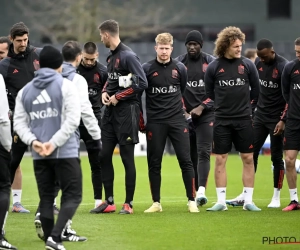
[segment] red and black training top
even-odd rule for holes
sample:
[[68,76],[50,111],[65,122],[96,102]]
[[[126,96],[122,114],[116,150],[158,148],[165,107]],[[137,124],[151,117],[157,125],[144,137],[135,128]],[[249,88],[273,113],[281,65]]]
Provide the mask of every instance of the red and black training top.
[[252,61],[244,57],[233,59],[229,59],[222,57],[215,60],[208,65],[204,78],[206,91],[207,96],[211,99],[214,100],[215,114],[216,119],[251,119],[251,116],[256,106],[259,94],[259,80],[258,73],[255,66]]
[[200,56],[194,59],[189,57],[187,53],[179,56],[175,59],[182,62],[186,66],[187,70],[188,80],[187,79],[186,89],[183,96],[185,106],[188,113],[192,110],[200,105],[203,106],[204,109],[201,116],[213,111],[214,101],[207,97],[205,90],[205,86],[204,77],[208,64],[212,62],[216,58],[204,52],[200,52]]
[[147,123],[151,122],[166,123],[175,122],[179,120],[182,121],[184,113],[183,105],[182,100],[182,95],[186,88],[187,76],[187,72],[186,68],[183,63],[171,58],[169,62],[164,64],[160,63],[155,59],[143,64],[143,68],[147,78],[148,82],[148,87],[146,90],[146,105]]
[[288,105],[287,118],[289,119],[296,120],[300,120],[300,115],[299,111],[300,107],[300,62],[299,58],[294,60],[287,63],[283,71],[281,79],[282,81],[282,88],[283,96]]
[[[116,99],[120,101],[124,101],[127,100],[139,102],[140,93],[148,86],[145,74],[143,70],[139,59],[135,53],[127,46],[122,43],[120,43],[115,50],[111,51],[107,59],[107,69],[108,79],[105,84],[102,92],[107,92],[110,96],[115,95]],[[126,88],[120,87],[118,80],[120,76],[126,76],[130,73],[138,76],[138,81],[130,87]]]
[[267,122],[277,122],[281,120],[285,121],[285,109],[286,103],[284,99],[282,94],[281,83],[281,78],[283,70],[288,61],[288,60],[279,55],[275,54],[275,59],[269,64],[262,63],[259,58],[256,58],[255,63],[259,75],[260,89],[259,96],[257,105],[257,109],[254,115],[261,120]]
[[88,86],[89,99],[91,103],[94,113],[96,117],[99,117],[101,113],[101,109],[103,105],[102,102],[102,90],[107,80],[107,68],[102,64],[98,62],[92,67],[85,67],[84,65],[80,64],[77,69],[77,73],[81,75],[86,79]]

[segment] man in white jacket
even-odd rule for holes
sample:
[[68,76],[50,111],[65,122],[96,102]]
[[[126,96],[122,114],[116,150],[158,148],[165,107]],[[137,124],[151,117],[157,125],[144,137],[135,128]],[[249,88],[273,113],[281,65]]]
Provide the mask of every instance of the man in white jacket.
[[9,111],[8,102],[4,80],[2,75],[0,73],[0,205],[0,249],[12,249],[16,250],[17,248],[13,246],[9,243],[7,241],[4,237],[4,232],[3,228],[4,228],[5,221],[9,207],[10,199],[10,191],[11,187],[9,161],[10,163],[10,152],[12,143],[11,128],[9,117],[8,115]]

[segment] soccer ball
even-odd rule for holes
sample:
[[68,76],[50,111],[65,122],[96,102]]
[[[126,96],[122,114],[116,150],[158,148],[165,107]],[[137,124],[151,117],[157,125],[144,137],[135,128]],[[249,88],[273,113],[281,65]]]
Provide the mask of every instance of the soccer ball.
[[[296,159],[295,165],[296,171],[299,175],[300,173],[300,160],[298,159]],[[271,168],[273,172],[274,167],[273,164],[271,167]],[[286,168],[286,165],[284,160],[284,168]]]

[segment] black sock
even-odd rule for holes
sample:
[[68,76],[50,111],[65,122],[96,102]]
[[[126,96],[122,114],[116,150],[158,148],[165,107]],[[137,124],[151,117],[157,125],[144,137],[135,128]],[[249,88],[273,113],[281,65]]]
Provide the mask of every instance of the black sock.
[[108,197],[106,201],[108,205],[113,205],[114,203],[114,199],[111,195],[110,197]]

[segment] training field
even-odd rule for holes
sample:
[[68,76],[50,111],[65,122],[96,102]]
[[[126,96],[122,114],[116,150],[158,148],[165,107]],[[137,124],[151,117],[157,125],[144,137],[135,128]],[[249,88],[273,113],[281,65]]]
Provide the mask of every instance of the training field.
[[[269,156],[261,156],[257,173],[254,194],[254,201],[263,210],[259,212],[244,212],[241,207],[229,207],[229,211],[219,212],[205,212],[206,208],[211,206],[216,200],[213,165],[215,160],[212,155],[212,167],[207,190],[208,204],[201,208],[201,213],[191,214],[187,211],[187,201],[179,167],[176,158],[172,156],[165,156],[163,160],[162,181],[162,199],[163,213],[146,214],[142,212],[152,204],[147,171],[146,157],[136,157],[137,177],[137,183],[134,204],[134,215],[104,214],[90,214],[89,210],[93,208],[94,204],[89,165],[86,157],[82,157],[83,181],[83,201],[73,221],[73,227],[79,235],[89,237],[87,242],[64,243],[67,250],[99,250],[103,249],[116,250],[121,250],[206,249],[256,249],[299,249],[300,245],[283,244],[279,245],[269,245],[269,241],[263,244],[263,237],[294,237],[300,242],[300,211],[284,212],[279,209],[268,209],[267,206],[273,194],[271,164]],[[6,228],[6,235],[10,243],[17,246],[19,250],[35,250],[44,249],[44,243],[35,235],[34,215],[38,202],[38,196],[31,158],[25,157],[22,163],[23,175],[23,192],[22,203],[27,209],[31,210],[31,214],[17,214],[9,213]],[[227,167],[228,179],[227,197],[232,198],[238,195],[242,189],[241,174],[242,168],[239,156],[229,156]],[[124,170],[119,156],[114,156],[115,170],[115,199],[118,212],[124,200],[125,193],[124,186]],[[281,196],[281,207],[286,206],[289,202],[289,194],[286,179],[284,185]]]

